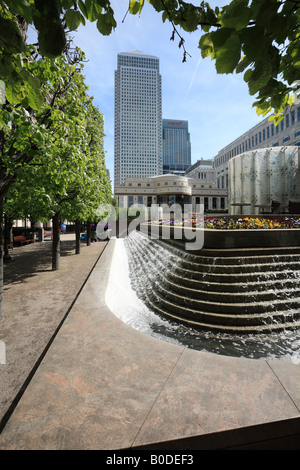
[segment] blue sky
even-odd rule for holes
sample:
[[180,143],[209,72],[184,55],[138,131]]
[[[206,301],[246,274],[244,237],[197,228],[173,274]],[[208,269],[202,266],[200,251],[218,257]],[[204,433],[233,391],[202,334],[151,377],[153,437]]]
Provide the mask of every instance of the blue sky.
[[[172,27],[169,22],[163,23],[160,15],[146,2],[141,16],[126,14],[128,4],[128,0],[111,0],[118,26],[109,37],[101,36],[94,23],[88,23],[72,34],[75,44],[85,52],[87,60],[84,71],[90,94],[94,96],[94,101],[104,115],[105,123],[105,140],[106,164],[113,182],[114,142],[114,71],[116,70],[118,53],[137,49],[160,58],[160,72],[162,76],[162,117],[170,119],[188,120],[191,139],[192,164],[201,158],[205,159],[212,158],[225,146],[262,120],[252,106],[254,98],[249,95],[247,85],[243,80],[242,74],[218,75],[210,58],[202,59],[198,46],[201,30],[190,34],[180,31],[184,37],[186,50],[192,57],[187,56],[187,62],[182,63],[183,50],[178,47],[179,40],[171,41]],[[220,6],[230,3],[227,1],[209,1],[211,6]]]

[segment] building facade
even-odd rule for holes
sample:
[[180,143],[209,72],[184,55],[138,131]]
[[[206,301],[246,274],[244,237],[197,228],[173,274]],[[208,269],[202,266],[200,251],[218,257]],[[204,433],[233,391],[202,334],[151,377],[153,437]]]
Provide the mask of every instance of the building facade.
[[217,189],[215,184],[211,181],[202,181],[199,179],[172,174],[166,175],[159,175],[154,177],[142,178],[129,178],[121,185],[115,188],[115,195],[119,208],[128,208],[135,204],[143,205],[150,208],[152,204],[160,206],[165,205],[171,206],[177,204],[184,206],[184,204],[190,204],[193,211],[197,211],[197,206],[203,204],[205,211],[223,209],[227,207],[228,203],[226,190]]
[[145,177],[162,174],[162,109],[161,76],[159,72],[159,59],[154,56],[148,55],[140,51],[131,51],[118,54],[117,59],[117,69],[115,73],[115,125],[114,134],[115,138],[114,149],[114,186],[119,186],[129,177]]
[[185,176],[195,178],[200,180],[203,182],[213,184],[215,185],[215,174],[213,166],[213,160],[206,160],[203,159],[199,160],[191,166],[185,171]]
[[166,174],[170,173],[183,175],[186,169],[191,166],[191,148],[190,135],[188,129],[188,121],[184,121],[167,119],[163,119],[162,124],[162,129],[163,135],[162,139],[163,149],[163,173]]
[[286,108],[283,119],[276,127],[268,117],[235,140],[219,151],[217,156],[213,160],[217,187],[221,189],[227,189],[229,185],[228,174],[228,161],[232,158],[245,152],[266,148],[286,146],[300,146],[300,105],[299,104]]

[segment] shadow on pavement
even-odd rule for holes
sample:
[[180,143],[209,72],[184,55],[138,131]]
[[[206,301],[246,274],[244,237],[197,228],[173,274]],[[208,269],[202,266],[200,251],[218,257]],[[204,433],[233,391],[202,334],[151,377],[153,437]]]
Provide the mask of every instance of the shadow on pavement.
[[[11,256],[11,260],[4,262],[4,290],[9,289],[9,285],[21,283],[29,277],[32,277],[41,272],[52,271],[52,240],[46,240],[43,242],[35,242],[35,243],[20,247],[15,247],[9,250],[9,255]],[[60,253],[61,257],[70,256],[75,254],[75,240],[66,239],[68,240],[61,239],[61,244]]]

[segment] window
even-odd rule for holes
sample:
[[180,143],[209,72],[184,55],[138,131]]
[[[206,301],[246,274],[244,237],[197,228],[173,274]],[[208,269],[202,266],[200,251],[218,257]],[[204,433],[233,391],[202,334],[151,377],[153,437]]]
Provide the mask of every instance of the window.
[[131,207],[133,204],[133,196],[128,196],[128,207]]
[[289,126],[289,116],[287,113],[286,118],[286,128],[290,127]]

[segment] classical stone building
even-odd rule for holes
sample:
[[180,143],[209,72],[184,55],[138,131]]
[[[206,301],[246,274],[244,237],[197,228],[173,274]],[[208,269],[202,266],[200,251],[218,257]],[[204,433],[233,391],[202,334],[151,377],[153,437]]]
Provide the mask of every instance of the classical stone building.
[[213,180],[204,180],[171,174],[168,174],[145,178],[127,178],[123,184],[115,187],[115,194],[120,208],[128,208],[135,204],[143,205],[150,208],[152,204],[159,205],[167,204],[169,206],[176,204],[184,205],[185,204],[191,204],[193,211],[197,211],[197,205],[203,205],[206,211],[212,210],[225,209],[228,203],[227,196],[227,190],[217,189]]

